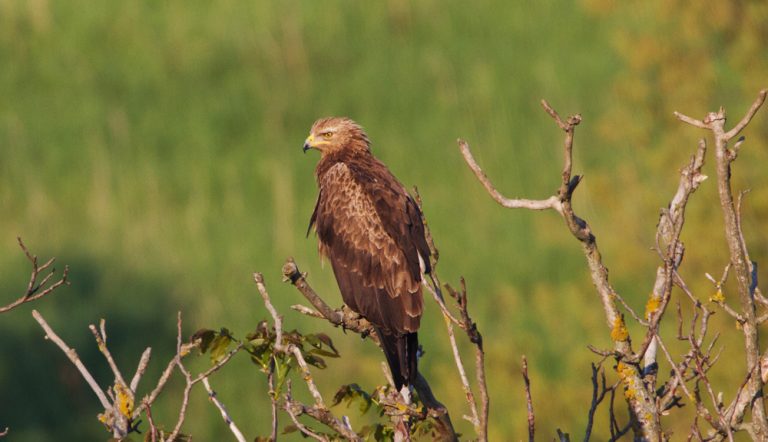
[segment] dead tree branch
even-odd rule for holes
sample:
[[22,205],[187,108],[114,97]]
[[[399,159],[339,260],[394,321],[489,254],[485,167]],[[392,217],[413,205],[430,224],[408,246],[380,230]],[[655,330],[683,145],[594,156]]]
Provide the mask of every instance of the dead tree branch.
[[[624,323],[623,315],[619,311],[614,290],[608,281],[608,271],[602,261],[595,237],[586,221],[575,215],[571,202],[572,196],[581,179],[579,175],[572,176],[572,157],[575,128],[581,121],[581,115],[573,115],[564,120],[559,115],[546,101],[542,100],[542,107],[565,133],[563,152],[564,158],[559,190],[557,194],[536,204],[532,204],[527,200],[512,200],[505,198],[495,188],[476,163],[466,142],[459,140],[459,146],[466,162],[492,197],[503,206],[513,208],[542,209],[551,208],[558,212],[563,218],[572,235],[580,242],[595,286],[602,304],[616,354],[628,361],[634,359],[630,338]],[[625,386],[625,390],[633,393],[627,395],[629,404],[636,423],[635,432],[636,436],[651,440],[660,440],[662,436],[659,415],[656,410],[650,392],[644,388],[641,373],[638,366],[631,364],[619,363],[619,375]]]
[[[749,259],[731,186],[731,163],[737,158],[738,148],[729,148],[728,143],[744,129],[765,101],[768,94],[768,90],[762,90],[750,108],[736,125],[729,131],[725,131],[726,114],[723,108],[716,112],[711,112],[701,121],[676,112],[677,119],[697,127],[710,131],[714,137],[718,192],[725,225],[725,235],[730,255],[730,261],[737,284],[741,309],[740,315],[745,319],[741,325],[745,342],[747,369],[749,374],[755,369],[758,375],[749,377],[745,399],[751,404],[752,430],[757,438],[761,440],[768,438],[768,423],[763,396],[764,383],[760,374],[761,351],[759,341],[755,296],[756,286],[752,272],[753,266]],[[741,424],[744,418],[743,414],[733,414],[729,427]],[[741,145],[741,140],[736,143]]]
[[[69,285],[68,277],[69,267],[65,266],[64,270],[60,279],[45,287],[53,277],[56,270],[51,267],[55,262],[55,258],[51,258],[40,266],[38,263],[38,257],[31,254],[23,242],[21,237],[17,237],[18,244],[31,264],[32,269],[27,288],[23,295],[15,301],[7,305],[0,307],[0,313],[5,313],[25,303],[34,301],[50,294],[63,285]],[[38,276],[50,268],[50,272],[45,275],[42,280],[38,282]]]
[[530,381],[528,373],[528,365],[526,357],[523,354],[522,359],[522,367],[521,372],[524,380],[527,409],[527,418],[528,438],[529,442],[535,442],[535,417],[533,408],[531,391],[530,386]]

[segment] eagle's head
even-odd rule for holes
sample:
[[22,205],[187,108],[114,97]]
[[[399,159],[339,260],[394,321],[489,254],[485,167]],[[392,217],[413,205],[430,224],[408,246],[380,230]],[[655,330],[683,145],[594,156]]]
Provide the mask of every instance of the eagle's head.
[[348,118],[344,117],[328,117],[317,120],[313,125],[303,147],[304,152],[310,149],[316,149],[321,152],[322,156],[332,153],[345,150],[356,150],[369,152],[370,144],[368,137],[360,125]]

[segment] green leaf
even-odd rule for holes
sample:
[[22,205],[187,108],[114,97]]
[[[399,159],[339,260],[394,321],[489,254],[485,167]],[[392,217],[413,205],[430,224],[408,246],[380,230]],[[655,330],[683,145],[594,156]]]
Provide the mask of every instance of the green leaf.
[[213,340],[216,335],[215,331],[208,329],[200,329],[191,336],[190,341],[193,342],[200,340],[199,350],[201,354],[205,354],[208,350],[212,340]]
[[311,353],[334,358],[339,357],[339,354],[332,341],[328,336],[323,333],[319,333],[317,334],[311,334],[305,335],[305,340],[315,348],[309,352]]
[[313,348],[306,352],[309,354],[316,354],[314,355],[329,357],[334,358],[338,358],[340,354],[321,349]]
[[215,364],[219,362],[223,359],[227,352],[229,347],[232,342],[232,338],[225,329],[222,329],[223,332],[226,331],[227,332],[214,337],[209,346],[210,350],[210,354],[211,362]]
[[271,331],[269,324],[266,320],[261,320],[257,325],[256,329],[252,332],[247,335],[246,334],[246,338],[249,342],[255,339],[262,339],[270,341],[274,339],[270,339]]
[[325,369],[327,366],[325,360],[318,356],[316,356],[308,353],[303,356],[308,364],[321,369]]
[[353,383],[348,385],[343,385],[334,396],[332,406],[339,405],[342,401],[346,402],[347,406],[351,406],[353,402],[358,401],[361,414],[365,414],[370,409],[374,402],[373,401],[372,396],[360,388],[359,385]]
[[299,431],[298,427],[296,425],[292,424],[285,426],[282,432],[282,434],[290,434]]
[[304,338],[298,330],[293,330],[289,332],[283,334],[283,340],[289,343],[302,347],[303,339]]
[[292,367],[285,359],[275,358],[275,369],[276,381],[274,391],[275,389],[275,395],[279,396],[288,374]]
[[317,333],[316,335],[319,340],[333,351],[337,356],[339,355],[338,351],[335,347],[330,337],[324,333]]

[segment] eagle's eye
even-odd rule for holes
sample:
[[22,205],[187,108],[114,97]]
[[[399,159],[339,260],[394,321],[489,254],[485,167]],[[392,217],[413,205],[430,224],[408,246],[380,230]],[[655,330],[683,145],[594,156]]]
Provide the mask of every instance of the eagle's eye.
[[320,135],[325,139],[330,139],[333,135],[333,133],[329,131],[328,132],[324,132]]

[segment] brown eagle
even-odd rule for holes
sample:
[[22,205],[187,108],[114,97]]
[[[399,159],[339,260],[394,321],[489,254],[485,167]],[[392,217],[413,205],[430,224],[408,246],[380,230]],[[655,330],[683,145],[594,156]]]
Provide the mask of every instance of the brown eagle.
[[372,323],[377,331],[397,389],[412,384],[417,374],[417,333],[423,308],[421,286],[422,274],[430,271],[430,254],[420,210],[413,199],[383,163],[374,157],[370,149],[370,141],[360,125],[347,118],[323,118],[314,123],[303,147],[304,152],[311,148],[320,151],[321,157],[315,171],[319,193],[307,234],[314,227],[319,240],[319,253],[330,261],[344,301],[349,307]]

